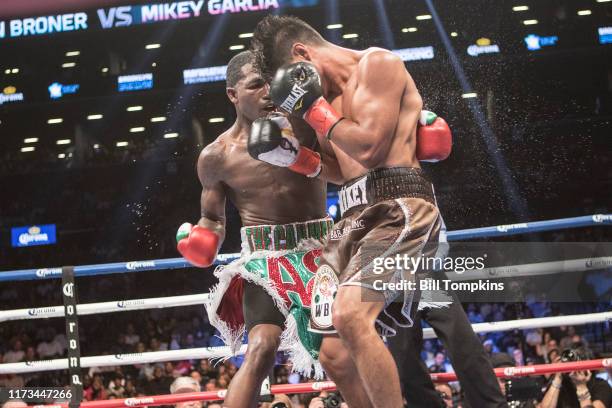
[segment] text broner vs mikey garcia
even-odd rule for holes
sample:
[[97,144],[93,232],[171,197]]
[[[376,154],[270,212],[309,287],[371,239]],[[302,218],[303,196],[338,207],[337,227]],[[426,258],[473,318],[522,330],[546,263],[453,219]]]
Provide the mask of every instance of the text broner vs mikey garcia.
[[[412,275],[419,271],[455,272],[460,275],[469,270],[484,270],[486,254],[480,257],[434,257],[422,256],[414,257],[403,254],[397,254],[392,257],[380,257],[374,258],[372,272],[377,275],[389,270],[395,270],[401,273],[407,272]],[[416,281],[404,279],[397,281],[388,282],[381,280],[375,280],[373,285],[375,290],[446,290],[475,292],[480,291],[504,291],[504,283],[480,279],[473,282],[455,282],[450,279],[437,279],[427,278]]]

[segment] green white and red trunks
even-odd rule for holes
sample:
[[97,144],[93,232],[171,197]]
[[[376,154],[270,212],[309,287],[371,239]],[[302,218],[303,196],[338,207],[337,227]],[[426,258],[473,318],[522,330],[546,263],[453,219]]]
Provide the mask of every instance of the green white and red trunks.
[[285,316],[285,327],[281,337],[281,349],[288,353],[294,371],[304,375],[318,379],[323,377],[323,371],[317,360],[321,338],[320,334],[308,332],[308,325],[310,314],[310,300],[312,291],[313,277],[317,270],[323,244],[333,225],[331,217],[307,222],[281,225],[264,225],[241,228],[242,248],[241,257],[227,265],[219,266],[214,273],[220,282],[210,291],[211,300],[207,307],[210,322],[220,333],[220,337],[231,350],[231,355],[235,355],[241,345],[245,329],[245,321],[243,313],[243,286],[245,281],[258,285],[270,295],[279,311]]

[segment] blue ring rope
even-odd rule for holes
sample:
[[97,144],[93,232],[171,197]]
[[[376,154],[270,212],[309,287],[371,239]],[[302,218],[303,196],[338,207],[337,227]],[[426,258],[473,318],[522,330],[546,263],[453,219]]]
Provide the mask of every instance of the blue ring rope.
[[[495,237],[581,227],[604,225],[612,225],[612,214],[596,214],[592,215],[551,220],[484,227],[452,231],[447,231],[447,240],[455,241],[479,238]],[[74,269],[75,277],[93,276],[102,275],[124,273],[141,272],[153,270],[178,269],[193,267],[183,258],[170,258],[153,260],[122,262],[75,266]],[[33,280],[61,278],[61,267],[47,268],[0,271],[0,282]],[[236,258],[238,254],[220,254],[215,263],[225,263]]]

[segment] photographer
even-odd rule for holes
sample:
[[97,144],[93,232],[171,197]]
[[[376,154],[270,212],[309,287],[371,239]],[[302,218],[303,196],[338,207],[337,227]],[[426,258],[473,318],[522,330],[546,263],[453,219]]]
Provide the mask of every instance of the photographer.
[[318,396],[313,398],[307,408],[348,408],[348,405],[343,400],[339,393],[333,392],[329,392],[323,391]]
[[[509,408],[541,408],[538,401],[542,394],[541,388],[536,379],[529,377],[521,378],[505,379],[497,377],[497,379],[503,395],[507,398]],[[494,353],[491,358],[492,368],[509,367],[513,367],[516,365],[514,360],[508,353]]]
[[[553,376],[540,406],[542,408],[605,408],[612,406],[612,391],[609,385],[605,381],[595,378],[590,371],[578,371],[567,374],[558,373]],[[582,347],[578,347],[564,350],[559,358],[558,356],[554,362],[563,362],[578,361],[590,359],[590,353]]]

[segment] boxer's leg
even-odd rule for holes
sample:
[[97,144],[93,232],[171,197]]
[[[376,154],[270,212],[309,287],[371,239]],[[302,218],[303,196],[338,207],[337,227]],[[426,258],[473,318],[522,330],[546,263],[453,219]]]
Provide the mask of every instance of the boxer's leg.
[[445,405],[436,391],[427,368],[420,355],[423,340],[421,324],[421,313],[419,312],[413,326],[409,328],[399,328],[396,335],[388,338],[387,339],[388,346],[398,368],[403,395],[406,400],[409,407],[420,408],[427,408],[444,407]]
[[[373,406],[389,408],[402,408],[403,404],[397,369],[390,353],[375,328],[375,320],[386,304],[382,293],[356,286],[341,286],[334,301],[332,312],[332,319],[333,325],[348,350],[354,362],[369,399]],[[364,296],[368,296],[373,301],[362,301]],[[370,292],[368,295],[364,295],[364,291]]]
[[447,351],[466,398],[472,407],[495,408],[508,406],[506,400],[501,391],[490,362],[478,337],[474,332],[458,298],[454,295],[454,301],[446,308],[433,308],[424,311],[423,320],[430,324]]
[[373,407],[369,400],[362,383],[355,365],[347,349],[340,338],[336,336],[324,336],[321,346],[319,357],[321,364],[325,370],[327,375],[335,382],[343,397],[350,407],[355,407],[366,408]]
[[278,349],[285,319],[281,312],[277,309],[272,299],[263,288],[251,283],[245,282],[243,300],[243,312],[248,333],[248,346],[244,362],[230,383],[223,407],[233,408],[256,407],[262,382],[271,371],[275,362],[276,353]]

